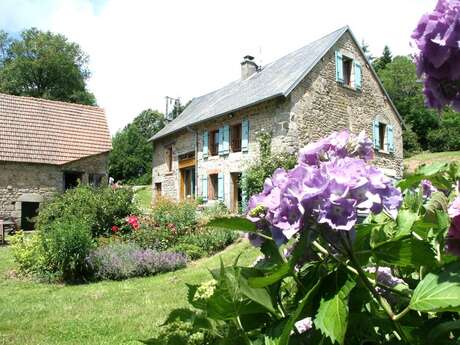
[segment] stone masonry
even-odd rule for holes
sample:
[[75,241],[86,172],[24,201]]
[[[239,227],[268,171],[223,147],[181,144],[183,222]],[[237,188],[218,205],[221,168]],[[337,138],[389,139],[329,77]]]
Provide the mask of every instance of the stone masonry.
[[[162,195],[178,200],[180,179],[178,165],[178,156],[184,153],[194,151],[196,159],[196,195],[200,196],[202,192],[200,177],[204,174],[224,173],[225,204],[230,207],[231,173],[244,171],[245,167],[259,158],[259,148],[256,137],[260,131],[272,132],[272,151],[294,153],[307,144],[338,130],[348,129],[356,134],[363,130],[372,138],[372,125],[375,118],[383,123],[393,125],[395,150],[392,154],[382,150],[377,152],[374,164],[384,169],[388,175],[397,178],[402,176],[403,149],[402,144],[402,125],[396,113],[393,109],[359,49],[347,31],[313,69],[294,89],[287,98],[280,97],[220,117],[160,139],[154,142],[153,169],[153,186],[157,183],[162,183]],[[231,125],[240,122],[245,118],[249,119],[249,152],[237,152],[222,156],[211,156],[204,159],[202,152],[202,134],[227,124]],[[335,82],[335,54],[337,50],[361,63],[362,69],[362,89],[358,91]],[[167,171],[165,159],[165,149],[171,145],[173,149],[173,162],[171,171]]]
[[[64,165],[41,164],[10,162],[0,162],[0,217],[14,217],[19,225],[21,221],[21,208],[22,202],[36,202],[41,203],[48,200],[56,194],[64,192],[64,172],[83,172],[82,183],[88,183],[89,174],[106,175],[107,169],[108,153],[105,153],[84,158]],[[107,178],[103,178],[102,183],[107,183]]]

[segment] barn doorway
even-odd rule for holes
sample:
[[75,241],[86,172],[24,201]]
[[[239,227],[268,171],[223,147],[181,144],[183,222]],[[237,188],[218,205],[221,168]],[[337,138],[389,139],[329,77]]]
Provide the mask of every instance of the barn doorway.
[[64,172],[64,190],[75,188],[81,183],[83,175],[83,173],[79,172]]
[[39,207],[39,203],[37,202],[22,202],[21,207],[21,228],[24,230],[34,230],[35,228],[36,217],[38,216]]

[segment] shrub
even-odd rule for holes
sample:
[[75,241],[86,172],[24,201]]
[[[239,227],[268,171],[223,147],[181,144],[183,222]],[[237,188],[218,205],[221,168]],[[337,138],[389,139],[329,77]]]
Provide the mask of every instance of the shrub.
[[114,190],[105,187],[101,188],[95,188],[87,186],[81,186],[67,191],[63,194],[56,197],[42,208],[37,220],[37,228],[40,229],[49,225],[55,220],[60,219],[78,218],[86,222],[90,225],[93,236],[108,235],[111,231],[112,225],[121,225],[127,216],[138,213],[136,206],[132,203],[133,193],[130,189],[121,188]]
[[183,242],[185,243],[180,243],[173,247],[171,251],[179,253],[184,253],[189,259],[194,260],[199,259],[203,257],[207,254],[205,250],[194,244]]
[[96,279],[109,279],[116,280],[139,276],[146,276],[161,272],[165,272],[185,267],[186,263],[186,256],[181,253],[159,252],[149,249],[145,250],[133,243],[112,243],[106,246],[100,247],[92,251],[86,259],[87,264]]
[[216,218],[220,218],[229,215],[229,211],[225,204],[221,202],[219,202],[203,208],[200,219],[201,223],[206,223],[210,220]]
[[223,249],[227,246],[235,241],[238,236],[236,232],[223,229],[213,228],[204,228],[192,234],[189,234],[184,236],[179,239],[179,245],[175,247],[183,246],[182,248],[188,248],[184,246],[189,247],[190,252],[186,250],[184,251],[190,258],[194,259],[197,257],[193,257],[193,248],[199,248],[203,254],[199,257],[211,255]]
[[156,203],[152,210],[152,215],[155,222],[161,227],[173,227],[179,236],[197,224],[196,203],[193,201],[186,201],[176,202],[166,198],[161,198]]
[[56,274],[60,278],[65,281],[73,281],[80,280],[87,275],[85,260],[86,257],[94,246],[94,242],[92,238],[89,225],[85,221],[75,218],[62,219],[54,221],[47,226],[42,228],[40,235],[42,245],[45,259],[45,271]]
[[33,274],[38,272],[45,264],[45,258],[43,248],[41,245],[41,240],[37,232],[30,236],[25,236],[24,232],[20,231],[11,237],[11,247],[14,259],[18,266],[19,271],[24,274]]
[[130,240],[136,243],[140,247],[144,249],[152,249],[158,251],[164,251],[168,249],[177,238],[174,237],[169,229],[161,228],[150,227],[143,225],[141,225],[140,229],[136,231],[131,234]]

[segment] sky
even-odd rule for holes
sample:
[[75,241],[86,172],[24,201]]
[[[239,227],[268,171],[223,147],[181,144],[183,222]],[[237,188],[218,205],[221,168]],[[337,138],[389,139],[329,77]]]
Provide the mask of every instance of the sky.
[[26,28],[34,27],[63,34],[72,41],[77,42],[90,58],[89,67],[92,73],[87,86],[95,95],[99,106],[105,109],[112,134],[122,128],[144,109],[150,108],[165,112],[165,96],[179,97],[183,104],[193,98],[217,89],[240,77],[240,63],[245,55],[254,55],[258,63],[265,64],[285,55],[345,25],[349,25],[358,40],[367,42],[373,55],[380,55],[385,44],[389,46],[394,55],[412,53],[410,35],[422,15],[434,8],[437,0],[323,0],[319,1],[303,0],[262,0],[32,0],[0,0],[0,29],[15,34]]

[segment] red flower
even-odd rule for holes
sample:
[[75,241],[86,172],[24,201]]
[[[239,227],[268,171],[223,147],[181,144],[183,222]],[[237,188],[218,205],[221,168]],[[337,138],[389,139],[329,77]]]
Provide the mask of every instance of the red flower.
[[115,225],[113,227],[112,225],[111,231],[115,233],[119,231],[119,227]]
[[135,230],[136,230],[140,227],[137,216],[133,215],[130,215],[126,220],[129,225]]

